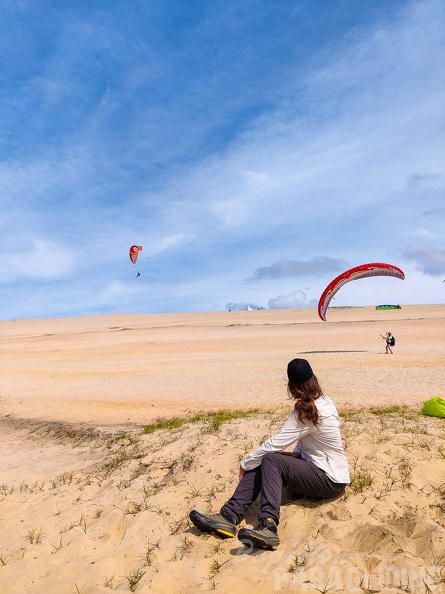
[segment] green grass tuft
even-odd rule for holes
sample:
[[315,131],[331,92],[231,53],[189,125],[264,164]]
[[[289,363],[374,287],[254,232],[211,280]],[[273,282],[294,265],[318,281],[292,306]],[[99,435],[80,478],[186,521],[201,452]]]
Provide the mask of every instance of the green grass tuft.
[[176,417],[168,419],[158,419],[152,423],[144,427],[142,434],[149,434],[159,430],[168,429],[166,430],[176,429],[180,427],[187,422],[187,419]]
[[246,418],[260,413],[262,409],[255,408],[237,410],[223,409],[215,411],[199,412],[186,417],[160,418],[143,428],[142,434],[150,434],[159,430],[169,430],[176,429],[186,424],[207,423],[215,432],[224,423],[235,419]]
[[344,407],[346,408],[339,408],[338,412],[340,417],[346,421],[356,421],[358,416],[363,414],[366,410],[363,408],[348,408]]
[[391,406],[373,407],[369,408],[369,412],[374,415],[378,416],[380,415],[384,415],[394,413],[399,413],[402,411],[402,407],[398,405],[393,405]]

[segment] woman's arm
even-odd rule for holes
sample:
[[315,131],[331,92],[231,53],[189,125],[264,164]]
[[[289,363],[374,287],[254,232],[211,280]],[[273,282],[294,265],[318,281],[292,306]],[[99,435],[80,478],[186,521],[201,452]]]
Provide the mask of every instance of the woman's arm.
[[244,470],[251,470],[260,465],[263,457],[266,453],[281,452],[305,435],[315,429],[312,423],[303,424],[298,420],[294,410],[288,419],[277,433],[266,441],[258,448],[244,459],[241,464]]

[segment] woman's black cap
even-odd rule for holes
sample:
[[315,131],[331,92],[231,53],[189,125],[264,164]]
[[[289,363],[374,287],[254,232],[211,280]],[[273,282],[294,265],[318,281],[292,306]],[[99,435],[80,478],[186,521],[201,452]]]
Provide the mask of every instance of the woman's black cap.
[[289,362],[287,370],[288,378],[291,383],[297,384],[301,384],[311,379],[314,375],[311,367],[308,361],[304,359],[294,359]]

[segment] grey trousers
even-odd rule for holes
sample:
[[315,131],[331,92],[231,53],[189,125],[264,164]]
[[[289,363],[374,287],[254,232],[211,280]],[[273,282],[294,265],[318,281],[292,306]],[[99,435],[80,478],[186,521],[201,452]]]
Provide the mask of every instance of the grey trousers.
[[241,521],[251,504],[261,495],[261,503],[259,518],[273,517],[278,526],[283,485],[289,488],[296,494],[313,498],[327,499],[341,495],[345,488],[345,484],[333,482],[324,472],[311,462],[278,453],[270,453],[263,457],[261,465],[250,471],[246,472],[229,501],[221,509],[221,513],[225,516],[231,518],[236,525]]

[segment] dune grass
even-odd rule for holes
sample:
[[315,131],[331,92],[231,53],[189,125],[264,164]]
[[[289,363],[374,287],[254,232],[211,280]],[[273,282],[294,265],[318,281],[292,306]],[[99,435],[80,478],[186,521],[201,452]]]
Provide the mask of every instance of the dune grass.
[[250,408],[246,409],[237,409],[233,410],[227,409],[223,409],[215,411],[198,412],[185,417],[159,418],[152,423],[144,427],[142,434],[150,434],[159,430],[170,430],[179,428],[186,424],[206,423],[212,429],[217,431],[223,423],[236,419],[247,418],[260,413],[262,409],[256,408]]
[[378,417],[385,417],[389,415],[397,413],[401,417],[411,419],[422,416],[420,409],[417,411],[415,406],[405,405],[391,405],[373,406],[367,407],[363,406],[359,407],[355,407],[348,404],[343,404],[339,409],[339,416],[346,420],[357,420],[357,417],[365,413],[369,413]]
[[[8,498],[7,505],[16,504],[27,519],[15,539],[13,523],[0,551],[0,569],[10,580],[31,555],[52,561],[53,555],[60,555],[78,564],[79,574],[87,581],[71,584],[70,592],[87,594],[94,587],[135,592],[160,589],[165,579],[164,564],[171,564],[171,573],[192,562],[204,591],[219,590],[227,577],[235,576],[244,585],[243,565],[249,567],[249,555],[239,555],[240,569],[233,562],[232,545],[195,532],[188,517],[191,507],[202,508],[205,513],[214,513],[233,491],[237,478],[237,454],[241,458],[275,431],[288,414],[290,407],[283,406],[272,410],[253,408],[199,412],[185,410],[183,417],[158,419],[144,429],[111,437],[107,434],[92,443],[93,457],[84,469],[74,471],[59,465],[57,476],[18,485],[0,484],[0,500]],[[342,416],[342,435],[351,470],[351,482],[340,499],[320,503],[305,499],[287,500],[283,508],[283,541],[278,562],[271,561],[262,574],[272,592],[276,584],[286,583],[290,592],[310,570],[320,577],[312,583],[312,592],[333,592],[337,589],[328,580],[331,565],[339,572],[336,555],[344,555],[346,571],[355,571],[358,557],[364,564],[371,555],[381,556],[382,575],[394,588],[415,594],[438,592],[445,581],[440,534],[445,488],[442,475],[434,475],[445,456],[441,419],[425,418],[417,407],[382,405],[365,408],[345,407]],[[116,560],[116,575],[104,574],[110,566],[100,564],[100,558],[82,568],[78,552],[87,546],[94,552],[98,535],[102,535],[105,554]],[[431,550],[420,551],[416,540],[406,533],[407,525],[428,535]],[[423,582],[418,585],[398,580],[404,576],[403,556],[409,560],[405,563]],[[359,571],[353,588],[362,592],[380,591],[363,587],[369,577],[364,569],[362,575]],[[116,510],[121,513],[119,539],[112,538],[116,524]],[[344,552],[338,542],[343,531],[351,550]],[[393,555],[401,565],[399,573],[393,573]],[[249,592],[257,586],[248,582]],[[128,566],[129,555],[135,564]],[[237,419],[247,421],[228,424]]]

